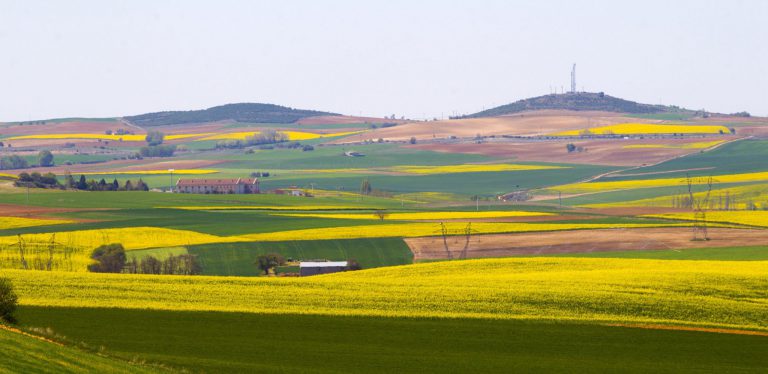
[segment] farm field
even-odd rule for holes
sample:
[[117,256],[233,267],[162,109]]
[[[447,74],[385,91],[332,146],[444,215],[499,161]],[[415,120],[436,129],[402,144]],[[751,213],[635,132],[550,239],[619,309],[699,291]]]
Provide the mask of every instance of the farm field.
[[[570,371],[675,372],[727,371],[736,368],[745,372],[760,372],[768,363],[763,352],[768,349],[765,337],[690,331],[677,331],[514,320],[390,318],[202,312],[148,311],[124,309],[23,307],[18,314],[27,326],[54,326],[55,332],[93,346],[105,346],[111,354],[122,357],[141,357],[173,367],[193,367],[206,372],[239,371],[288,372],[307,372],[322,366],[328,371],[373,373],[443,371],[539,371],[562,372]],[[254,360],[253,357],[268,351],[272,353],[270,360]],[[328,356],[338,357],[329,362]]]
[[[322,124],[219,123],[160,128],[181,151],[169,158],[118,159],[144,146],[141,140],[121,142],[99,136],[116,122],[86,122],[91,129],[78,131],[66,120],[49,140],[44,133],[4,133],[5,140],[30,148],[22,154],[30,167],[9,172],[0,189],[0,276],[10,278],[20,299],[17,329],[63,344],[38,349],[76,349],[62,360],[81,361],[94,357],[92,365],[114,365],[118,370],[158,372],[181,370],[307,372],[330,355],[341,358],[326,371],[411,372],[518,369],[522,371],[610,371],[632,362],[636,371],[691,372],[738,367],[749,373],[766,365],[762,352],[768,330],[764,290],[768,255],[760,244],[768,239],[761,211],[708,211],[709,241],[691,241],[691,212],[668,203],[681,195],[687,173],[702,181],[711,174],[716,180],[713,195],[734,194],[730,209],[746,209],[748,200],[760,204],[768,170],[758,162],[763,141],[719,133],[621,138],[514,140],[500,135],[534,133],[538,136],[584,128],[585,118],[560,112],[506,119],[464,119],[431,125],[456,135],[456,123],[493,123],[496,137],[431,141],[422,124],[376,128],[360,122]],[[188,255],[198,263],[200,275],[105,274],[88,272],[94,247],[113,243],[123,245],[127,262],[166,261]],[[107,183],[143,180],[155,191],[84,191],[13,187],[13,179],[21,172],[55,172],[61,181],[65,172]],[[314,196],[164,193],[179,178],[244,178],[259,176],[262,191],[289,189]],[[263,147],[221,148],[218,142],[244,140],[246,135],[277,128],[302,145],[298,148]],[[299,260],[355,261],[364,270],[312,277],[297,277]],[[71,162],[41,169],[35,147],[55,147],[55,141],[66,141],[95,154],[54,153],[54,159]],[[592,127],[637,123],[644,132],[670,123],[590,112]],[[275,253],[288,261],[266,273],[256,265],[258,257]],[[686,122],[687,130],[716,129],[731,125]],[[274,353],[271,361],[252,359],[264,349]],[[397,141],[411,128],[417,144]],[[569,141],[585,149],[565,157]],[[94,139],[63,138],[88,133]],[[702,196],[704,183],[697,184],[695,196]],[[541,120],[536,130],[521,128]],[[395,357],[419,357],[404,363]]]

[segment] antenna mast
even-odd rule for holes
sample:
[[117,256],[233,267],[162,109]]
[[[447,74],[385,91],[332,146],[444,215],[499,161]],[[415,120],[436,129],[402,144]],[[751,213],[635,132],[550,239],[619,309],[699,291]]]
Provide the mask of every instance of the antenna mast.
[[576,64],[574,63],[572,68],[571,75],[571,93],[576,93]]

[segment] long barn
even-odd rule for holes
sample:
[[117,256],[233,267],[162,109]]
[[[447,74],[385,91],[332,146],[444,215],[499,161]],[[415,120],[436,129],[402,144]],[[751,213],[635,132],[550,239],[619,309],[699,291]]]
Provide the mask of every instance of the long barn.
[[258,178],[238,178],[236,179],[179,179],[176,184],[176,191],[182,193],[218,194],[255,194],[260,193]]

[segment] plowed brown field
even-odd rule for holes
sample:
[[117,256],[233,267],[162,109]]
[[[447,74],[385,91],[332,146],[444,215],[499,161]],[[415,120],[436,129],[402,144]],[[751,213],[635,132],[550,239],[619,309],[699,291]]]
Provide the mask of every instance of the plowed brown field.
[[[768,242],[768,230],[756,230],[713,228],[709,230],[711,241],[691,241],[691,228],[677,228],[619,229],[585,230],[512,234],[484,235],[475,235],[471,237],[467,257],[473,258],[572,253],[643,250],[675,250],[689,248],[748,246]],[[431,259],[446,259],[447,255],[442,237],[405,238],[416,260]],[[465,237],[457,236],[448,238],[449,247],[455,258],[464,247]]]

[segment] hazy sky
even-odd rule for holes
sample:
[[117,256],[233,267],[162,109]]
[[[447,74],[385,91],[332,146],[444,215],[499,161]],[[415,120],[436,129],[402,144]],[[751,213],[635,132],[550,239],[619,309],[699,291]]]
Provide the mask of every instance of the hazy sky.
[[0,120],[23,120],[70,116],[121,116],[153,111],[198,109],[233,102],[263,102],[356,115],[403,115],[415,118],[468,113],[569,86],[571,63],[577,63],[577,87],[642,102],[670,104],[722,112],[746,111],[768,116],[768,1],[668,1],[443,1],[243,1],[69,1],[0,0]]

